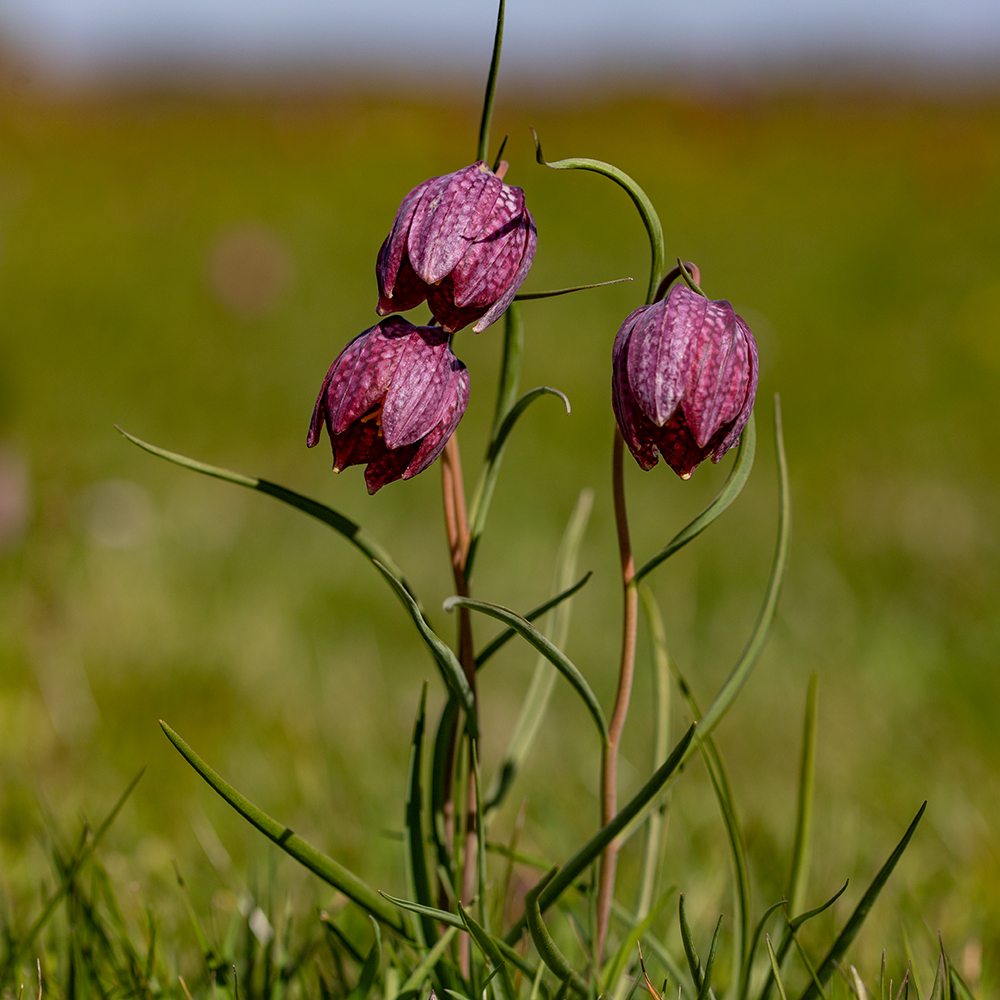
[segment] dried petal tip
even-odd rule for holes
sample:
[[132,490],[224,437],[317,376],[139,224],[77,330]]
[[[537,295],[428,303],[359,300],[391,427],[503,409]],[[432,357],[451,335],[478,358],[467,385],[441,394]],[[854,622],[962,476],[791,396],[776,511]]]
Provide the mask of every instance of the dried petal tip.
[[479,333],[505,312],[526,277],[536,252],[537,237],[534,219],[526,208],[522,189],[505,184],[482,160],[454,173],[429,179],[416,187],[403,199],[389,234],[379,252],[376,268],[379,296],[377,310],[380,315],[410,309],[427,299],[433,315],[447,333],[475,322],[474,331]]
[[620,433],[639,465],[647,470],[656,465],[660,454],[682,479],[689,479],[696,466],[710,456],[715,463],[737,442],[753,408],[758,376],[757,348],[752,333],[727,300],[712,301],[698,295],[683,285],[675,285],[664,300],[637,309],[627,318],[616,336],[613,352],[613,404]]
[[425,469],[439,456],[463,416],[469,397],[469,372],[451,351],[450,336],[438,327],[417,327],[398,316],[392,316],[358,336],[345,347],[328,371],[315,406],[307,442],[310,447],[318,442],[324,424],[330,437],[335,473],[354,464],[367,464],[365,476],[369,494],[398,479],[408,479]]

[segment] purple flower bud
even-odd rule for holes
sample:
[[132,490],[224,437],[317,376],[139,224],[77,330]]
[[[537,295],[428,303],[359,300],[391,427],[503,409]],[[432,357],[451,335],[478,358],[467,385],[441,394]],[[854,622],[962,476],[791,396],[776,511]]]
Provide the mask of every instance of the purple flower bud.
[[377,314],[409,310],[427,299],[432,313],[446,332],[453,332],[475,321],[474,332],[481,332],[505,312],[525,279],[535,256],[537,240],[535,221],[526,208],[522,189],[507,184],[482,161],[454,173],[429,179],[412,190],[402,201],[390,232],[380,250],[376,266],[379,295]]
[[325,422],[332,444],[334,472],[355,464],[367,463],[365,478],[370,495],[396,479],[408,479],[425,469],[440,455],[464,414],[469,396],[469,377],[465,365],[450,351],[451,336],[438,327],[417,327],[400,316],[392,316],[359,335],[344,348],[327,373],[317,399],[307,440],[309,448],[318,443]]
[[710,301],[678,283],[664,300],[637,309],[627,317],[616,337],[613,350],[612,402],[621,435],[640,466],[647,471],[658,463],[657,451],[681,478],[688,479],[695,468],[710,455],[716,463],[737,442],[753,408],[758,378],[758,355],[753,335],[727,300]]

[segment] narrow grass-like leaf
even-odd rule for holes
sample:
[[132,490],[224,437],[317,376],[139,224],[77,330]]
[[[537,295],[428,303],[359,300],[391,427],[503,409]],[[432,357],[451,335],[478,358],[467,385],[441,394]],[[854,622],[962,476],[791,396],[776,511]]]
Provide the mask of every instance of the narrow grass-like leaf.
[[[443,910],[431,907],[427,907],[405,900],[394,897],[384,892],[379,892],[382,897],[402,909],[423,916],[428,916],[445,924],[451,929],[466,930],[466,924],[459,915]],[[490,935],[490,939],[495,945],[504,958],[517,968],[530,979],[534,979],[539,970],[525,959],[503,939]]]
[[686,916],[683,892],[679,897],[679,923],[683,946],[691,977],[696,989],[700,993],[703,982],[703,973],[700,960],[689,924]]
[[703,740],[711,733],[730,707],[748,678],[765,643],[774,619],[782,583],[787,566],[791,525],[790,492],[787,463],[784,448],[780,404],[777,394],[775,400],[775,443],[779,481],[779,511],[777,541],[767,593],[753,632],[737,664],[705,713],[699,728],[700,735]]
[[773,976],[777,985],[781,1000],[787,1000],[787,996],[781,976],[780,971],[775,953],[768,935],[765,935],[765,939]]
[[703,737],[700,710],[686,680],[677,672],[680,688],[699,727],[695,740],[701,750],[725,827],[734,876],[735,926],[733,937],[733,951],[732,976],[739,994],[743,992],[745,978],[749,976],[751,888],[744,836],[736,809],[731,787],[721,755],[712,737]]
[[722,917],[720,914],[711,942],[709,954],[706,963],[702,983],[698,995],[697,1000],[707,1000],[711,995],[711,988],[718,943],[722,924]]
[[[495,809],[503,800],[530,751],[545,715],[558,674],[545,655],[539,655],[517,719],[498,771],[487,796],[487,811]],[[561,540],[556,560],[553,590],[557,592],[554,598],[525,618],[530,622],[545,611],[559,606],[547,623],[547,631],[556,647],[562,649],[568,640],[572,607],[571,596],[589,579],[590,573],[575,585],[569,586],[576,573],[577,562],[593,503],[593,491],[584,488],[580,493]],[[516,635],[515,629],[509,628],[490,644],[501,643],[506,635]]]
[[27,931],[16,943],[11,945],[6,961],[0,973],[0,983],[4,982],[12,969],[16,968],[30,949],[36,937],[48,922],[56,908],[67,892],[83,865],[90,858],[114,821],[145,772],[145,765],[139,771],[126,788],[107,816],[97,828],[88,844],[81,844],[80,850],[69,862],[61,879],[58,889],[48,898],[42,911]]
[[[851,916],[840,933],[818,969],[817,977],[821,985],[825,985],[834,971],[835,965],[842,957],[860,929],[874,903],[913,836],[926,808],[926,801],[921,807],[902,838],[875,877]],[[818,994],[815,983],[810,985],[802,995],[801,1000],[814,1000]]]
[[580,291],[609,286],[633,281],[631,277],[622,278],[588,284],[574,286],[547,291],[519,293],[515,296],[515,301],[523,301],[543,299],[560,296]]
[[431,779],[431,812],[432,836],[435,846],[439,878],[453,893],[456,877],[450,846],[445,841],[445,822],[444,809],[451,777],[453,743],[453,731],[457,726],[461,708],[459,700],[454,694],[450,694],[442,712],[435,736],[432,760]]
[[524,344],[524,325],[520,304],[515,300],[504,314],[504,329],[503,352],[498,382],[493,421],[491,427],[489,441],[494,439],[506,415],[515,403],[520,383],[520,375]]
[[496,85],[499,69],[503,35],[505,7],[505,0],[499,0],[497,20],[491,59],[485,91],[479,134],[477,151],[477,160],[485,162],[489,161],[489,144]]
[[[546,911],[586,868],[596,860],[604,849],[640,812],[660,791],[680,764],[692,741],[696,727],[692,725],[684,734],[664,763],[635,796],[603,827],[566,862],[539,894],[538,903],[542,912]],[[513,944],[518,940],[525,925],[523,917],[505,937],[508,944]]]
[[[405,810],[406,849],[404,854],[406,866],[407,883],[418,902],[429,905],[433,902],[431,886],[427,865],[423,819],[423,750],[428,684],[424,681],[411,744],[407,787],[408,791]],[[421,923],[424,945],[432,947],[438,936],[435,921],[422,917]]]
[[362,967],[358,982],[348,995],[346,1000],[366,1000],[370,994],[380,967],[382,951],[381,930],[378,923],[374,918],[370,917],[374,934],[374,941]]
[[[670,724],[670,672],[665,629],[662,616],[652,591],[647,585],[640,585],[639,592],[649,628],[652,653],[653,703],[654,728],[652,764],[654,770],[665,760],[669,750]],[[659,876],[664,844],[668,797],[664,796],[658,808],[651,812],[647,821],[646,843],[644,847],[639,890],[636,906],[636,915],[640,920],[649,912]]]
[[217,774],[171,727],[161,720],[160,725],[168,739],[188,762],[216,792],[249,822],[279,847],[318,877],[343,893],[372,915],[407,939],[412,939],[413,935],[406,921],[365,882],[341,864],[320,851],[258,808]]
[[814,670],[810,677],[807,694],[803,730],[795,829],[791,867],[788,881],[787,894],[790,912],[798,913],[804,904],[808,883],[811,852],[811,836],[813,809],[816,742],[816,726],[818,673]]
[[478,738],[478,724],[475,701],[471,688],[460,663],[452,650],[432,629],[418,606],[409,593],[377,560],[375,566],[397,593],[409,612],[418,632],[428,648],[448,689],[456,696],[465,711],[469,735],[473,738]]
[[[835,903],[843,894],[849,886],[849,880],[846,880],[843,886],[831,897],[819,906],[814,908],[791,919],[787,919],[786,926],[777,951],[777,956],[779,967],[783,968],[786,957],[793,944],[794,935],[798,928],[811,919],[819,915]],[[769,973],[762,988],[760,995],[760,1000],[767,1000],[774,983],[773,976]]]
[[946,1000],[945,996],[946,986],[948,982],[948,978],[945,967],[945,958],[942,951],[939,956],[934,979],[930,995],[928,1000]]
[[586,680],[569,658],[526,620],[511,610],[502,606],[456,595],[445,600],[443,607],[448,613],[458,607],[474,610],[500,621],[512,628],[552,663],[569,682],[583,700],[597,727],[603,746],[608,742],[607,724],[600,704]]
[[950,981],[954,997],[958,1000],[976,1000],[968,986],[953,965],[950,965]]
[[751,940],[747,961],[743,969],[743,977],[739,987],[738,995],[741,1000],[749,994],[750,977],[754,960],[759,943],[768,919],[779,910],[787,905],[787,900],[783,899],[771,905],[764,913],[758,922]]
[[[522,616],[526,621],[533,622],[543,615],[557,607],[565,601],[572,597],[587,584],[593,575],[592,571],[588,571],[581,579],[545,602]],[[507,628],[502,631],[481,650],[475,661],[477,671],[500,649],[518,634],[513,628]]]
[[554,868],[535,885],[525,896],[525,916],[528,929],[539,956],[552,973],[562,982],[568,981],[572,989],[581,996],[586,997],[589,991],[586,983],[575,971],[555,943],[544,924],[539,906],[539,896],[557,875],[558,869]]
[[699,535],[733,503],[742,490],[752,470],[756,447],[755,419],[752,414],[742,433],[732,469],[720,492],[708,506],[693,520],[672,538],[665,547],[637,570],[635,578],[639,582],[649,573]]
[[601,978],[609,992],[615,994],[619,985],[619,981],[626,971],[639,943],[670,900],[675,890],[672,886],[642,918],[635,923],[615,954],[605,965]]
[[558,170],[585,170],[595,172],[610,179],[624,189],[637,208],[648,235],[651,249],[651,266],[647,302],[652,302],[664,271],[665,256],[663,232],[659,217],[647,195],[633,179],[618,168],[599,160],[587,158],[572,158],[551,162],[545,161],[537,133],[532,129],[536,150],[536,158],[539,164]]
[[436,963],[440,960],[458,932],[458,927],[451,926],[442,934],[402,985],[400,992],[405,993],[411,990],[418,990],[429,976]]
[[557,389],[543,386],[531,390],[519,399],[505,414],[502,421],[491,439],[483,465],[474,492],[469,514],[470,540],[464,568],[467,580],[471,580],[474,563],[495,489],[508,438],[516,423],[531,403],[544,395],[553,395],[562,399],[568,415],[571,409],[568,397]]
[[411,596],[416,601],[416,596],[397,565],[385,549],[357,523],[334,509],[272,482],[248,476],[192,459],[166,450],[137,438],[116,425],[116,429],[127,439],[140,448],[172,463],[202,474],[264,493],[288,504],[321,521],[339,533],[373,562],[381,563]]
[[498,974],[501,996],[501,1000],[515,1000],[516,994],[507,968],[507,964],[495,940],[482,925],[477,922],[459,902],[458,909],[470,935],[487,959],[494,966],[494,973]]
[[225,964],[210,941],[191,898],[185,881],[175,860],[173,864],[176,879],[194,935],[206,966],[212,977],[225,968]]

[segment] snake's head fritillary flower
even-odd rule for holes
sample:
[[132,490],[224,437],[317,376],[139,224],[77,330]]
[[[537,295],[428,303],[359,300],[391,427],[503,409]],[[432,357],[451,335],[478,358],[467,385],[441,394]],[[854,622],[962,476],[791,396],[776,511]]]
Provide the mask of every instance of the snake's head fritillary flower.
[[433,315],[447,333],[475,322],[474,331],[479,333],[504,314],[525,279],[535,256],[537,237],[533,216],[526,208],[523,190],[502,182],[505,165],[495,174],[482,160],[454,173],[429,179],[413,189],[402,201],[390,232],[379,252],[376,267],[379,294],[378,315],[408,310],[427,300]]
[[658,463],[658,452],[677,474],[686,480],[700,463],[710,456],[716,463],[737,441],[752,411],[758,380],[758,356],[754,336],[727,300],[712,301],[696,293],[683,284],[674,285],[665,299],[639,308],[628,316],[616,336],[613,352],[613,405],[620,432],[639,465],[646,471]]
[[337,357],[324,379],[315,407],[307,441],[309,448],[318,443],[324,423],[332,444],[334,472],[355,464],[367,463],[365,478],[370,495],[391,481],[410,478],[425,469],[440,455],[464,414],[469,396],[469,376],[465,365],[451,352],[451,336],[439,327],[417,327],[400,316],[391,316],[353,339]]

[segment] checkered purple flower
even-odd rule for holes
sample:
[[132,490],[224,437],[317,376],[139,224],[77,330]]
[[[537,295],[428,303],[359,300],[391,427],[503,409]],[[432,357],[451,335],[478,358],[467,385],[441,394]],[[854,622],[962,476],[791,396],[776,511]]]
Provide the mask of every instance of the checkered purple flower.
[[391,481],[410,478],[428,467],[440,455],[464,414],[469,396],[469,377],[465,365],[451,352],[451,336],[439,327],[418,327],[399,316],[391,316],[358,336],[344,348],[327,373],[317,399],[307,441],[309,448],[317,444],[325,423],[332,444],[334,472],[355,464],[367,463],[365,479],[371,495]]
[[616,337],[613,350],[613,405],[620,432],[639,465],[647,471],[658,463],[658,453],[677,474],[686,480],[700,463],[710,456],[715,463],[737,442],[753,408],[758,378],[758,359],[755,338],[727,300],[712,301],[678,283],[664,300],[637,309],[627,317]]

